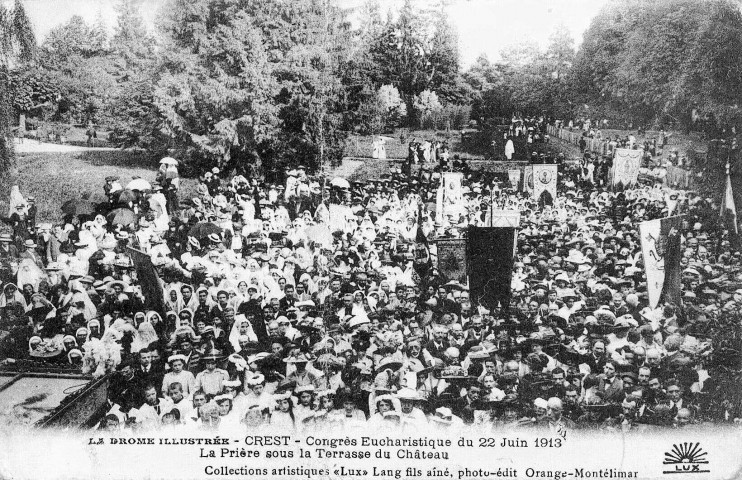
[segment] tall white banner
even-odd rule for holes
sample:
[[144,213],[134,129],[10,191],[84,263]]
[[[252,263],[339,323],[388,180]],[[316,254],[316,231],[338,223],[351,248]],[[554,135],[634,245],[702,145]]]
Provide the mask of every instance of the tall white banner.
[[547,165],[533,165],[533,197],[537,202],[544,191],[548,191],[551,196],[552,201],[556,200],[557,190],[557,170],[558,166],[554,164],[549,164]]
[[519,169],[512,169],[508,170],[508,175],[509,181],[511,184],[512,188],[517,189],[518,189],[520,183],[521,175],[521,170]]
[[658,303],[664,281],[664,258],[656,253],[656,245],[660,235],[661,219],[639,223],[642,252],[647,279],[647,290],[649,303],[650,307],[655,307]]
[[529,165],[524,168],[524,176],[523,180],[522,191],[532,194],[534,186],[533,177],[533,166]]
[[459,215],[465,210],[462,181],[463,183],[463,173],[457,172],[451,172],[442,174],[442,215],[444,219],[453,214],[457,221]]
[[613,163],[612,172],[613,180],[612,185],[615,186],[621,185],[625,187],[634,185],[637,181],[641,161],[642,151],[630,149],[616,149]]
[[443,214],[443,194],[444,196],[443,179],[437,190],[436,199],[436,207],[435,211],[436,213],[435,222],[442,226],[444,217]]

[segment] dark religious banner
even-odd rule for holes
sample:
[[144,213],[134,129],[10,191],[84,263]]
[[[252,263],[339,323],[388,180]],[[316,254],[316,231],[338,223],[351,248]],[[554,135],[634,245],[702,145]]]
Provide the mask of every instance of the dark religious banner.
[[128,252],[131,258],[137,274],[138,283],[140,284],[145,300],[145,306],[148,310],[152,310],[157,312],[164,317],[165,313],[164,296],[161,282],[149,255],[139,250],[129,247]]
[[510,302],[514,246],[516,237],[515,233],[516,229],[511,227],[468,227],[467,254],[469,261],[469,275],[470,297],[474,302],[491,310],[499,305],[503,308],[507,308]]
[[664,301],[679,304],[681,288],[681,265],[680,228],[682,224],[683,215],[652,220],[640,223],[639,228],[644,262],[646,274],[649,304],[650,308],[656,308],[660,301]]
[[466,284],[467,268],[466,239],[440,239],[435,242],[437,246],[437,261],[439,274],[447,281],[456,281],[463,284]]

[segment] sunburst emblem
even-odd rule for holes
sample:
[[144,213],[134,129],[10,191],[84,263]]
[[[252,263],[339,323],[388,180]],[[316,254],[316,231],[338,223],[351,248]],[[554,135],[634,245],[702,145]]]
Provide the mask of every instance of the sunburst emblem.
[[662,473],[706,473],[710,470],[701,470],[699,465],[710,463],[706,458],[707,453],[700,447],[700,443],[685,442],[680,444],[674,444],[672,450],[664,453],[665,457],[663,464],[668,465],[675,465],[675,470],[669,471],[665,471]]
[[681,444],[674,444],[671,452],[665,452],[665,459],[664,464],[691,463],[710,463],[705,458],[707,452],[703,451],[698,442],[694,444],[686,442]]

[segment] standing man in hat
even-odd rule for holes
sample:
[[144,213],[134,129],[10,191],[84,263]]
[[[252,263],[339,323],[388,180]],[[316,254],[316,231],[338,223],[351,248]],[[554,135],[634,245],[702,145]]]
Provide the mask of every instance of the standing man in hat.
[[29,195],[27,198],[28,205],[27,214],[27,222],[29,234],[33,236],[35,232],[36,220],[38,209],[35,203],[35,197]]
[[24,241],[24,249],[19,256],[19,260],[31,259],[42,271],[45,267],[42,258],[36,250],[37,245],[32,239],[28,239]]
[[[4,284],[14,280],[15,272],[17,269],[17,263],[19,256],[18,248],[12,243],[12,237],[8,234],[0,234],[0,279]],[[12,266],[16,264],[15,268]]]

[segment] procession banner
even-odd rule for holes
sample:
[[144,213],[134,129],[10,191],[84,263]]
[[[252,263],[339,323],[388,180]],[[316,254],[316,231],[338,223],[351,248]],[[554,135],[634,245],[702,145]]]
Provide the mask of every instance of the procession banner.
[[534,186],[533,177],[533,166],[529,165],[524,167],[524,176],[522,186],[522,191],[531,194],[533,193]]
[[508,210],[492,209],[491,207],[488,224],[492,227],[503,227],[518,228],[520,223],[521,216],[519,210]]
[[508,308],[510,301],[515,239],[515,228],[507,227],[472,227],[468,228],[467,243],[467,257],[469,261],[468,271],[469,275],[470,297],[474,303],[491,310],[499,305],[503,308]]
[[147,310],[152,310],[157,312],[164,317],[166,311],[164,303],[164,297],[162,285],[158,275],[149,255],[139,250],[129,247],[127,249],[137,274],[137,278],[142,290],[142,293],[145,299],[145,306]]
[[613,161],[612,174],[612,185],[615,187],[627,187],[632,186],[637,183],[639,171],[641,165],[642,151],[638,150],[617,148],[615,154]]
[[680,244],[680,232],[683,216],[681,215],[643,222],[639,224],[642,250],[642,256],[645,265],[649,303],[650,308],[656,308],[660,301],[679,303],[681,287]]
[[443,214],[443,203],[444,189],[442,181],[437,190],[436,196],[435,217],[435,223],[442,225],[444,217]]
[[533,165],[533,199],[537,201],[541,198],[543,192],[548,192],[551,197],[552,201],[556,200],[557,186],[557,165],[553,164],[549,165]]
[[519,169],[509,169],[508,171],[508,175],[509,181],[512,187],[513,188],[517,190],[519,188],[521,176],[521,170]]
[[467,264],[466,239],[440,239],[435,241],[437,250],[437,267],[440,275],[447,281],[456,281],[462,284],[467,284]]
[[447,218],[449,215],[453,215],[457,220],[460,214],[464,211],[463,183],[463,173],[457,172],[448,172],[443,174],[442,179],[443,192],[442,199],[442,212],[443,218]]

